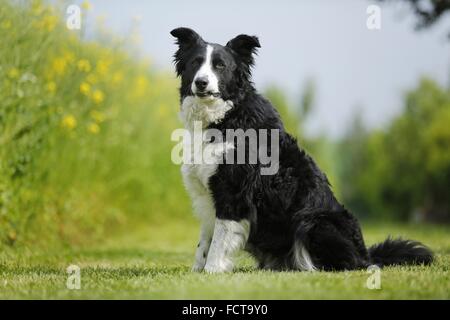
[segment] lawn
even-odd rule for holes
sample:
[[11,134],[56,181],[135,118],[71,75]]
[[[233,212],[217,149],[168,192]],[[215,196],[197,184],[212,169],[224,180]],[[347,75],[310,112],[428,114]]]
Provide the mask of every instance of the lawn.
[[[244,254],[237,257],[237,271],[231,274],[214,275],[190,273],[190,267],[196,242],[197,224],[190,222],[180,221],[159,225],[153,225],[107,240],[98,245],[91,245],[76,249],[72,248],[45,251],[26,248],[5,249],[0,255],[0,298],[5,299],[161,299],[434,299],[450,299],[450,227],[409,225],[391,225],[365,226],[366,243],[370,244],[383,239],[389,234],[413,238],[424,242],[436,251],[438,260],[430,267],[392,267],[381,270],[381,289],[367,289],[366,282],[370,275],[367,271],[347,272],[272,272],[255,270],[251,259]],[[80,266],[81,288],[77,290],[66,289],[67,275],[66,268],[72,264]]]

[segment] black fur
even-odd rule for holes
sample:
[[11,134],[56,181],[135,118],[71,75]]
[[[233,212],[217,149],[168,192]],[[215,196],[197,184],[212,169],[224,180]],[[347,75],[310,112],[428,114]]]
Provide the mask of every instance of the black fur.
[[417,241],[408,240],[404,240],[400,238],[396,239],[388,238],[384,242],[372,246],[368,249],[371,262],[380,266],[387,265],[414,264],[431,264],[433,257],[430,250]]
[[[371,264],[385,265],[398,264],[429,264],[434,259],[431,251],[417,242],[406,240],[388,240],[367,250],[363,238],[358,220],[338,202],[332,192],[325,174],[321,172],[311,157],[298,147],[297,141],[285,131],[279,115],[270,102],[256,92],[251,81],[251,68],[254,62],[254,55],[260,44],[256,37],[241,35],[232,40],[225,46],[211,44],[221,59],[225,61],[226,69],[219,73],[221,97],[225,100],[231,100],[234,106],[220,123],[209,126],[225,132],[226,129],[280,129],[280,159],[278,174],[264,176],[260,174],[261,164],[220,165],[209,181],[218,218],[238,220],[247,219],[251,222],[250,233],[246,249],[259,261],[260,268],[281,269],[297,269],[294,260],[295,242],[301,243],[308,251],[315,267],[324,270],[350,270],[364,268]],[[180,28],[172,31],[180,46],[175,55],[176,69],[182,80],[180,91],[181,99],[192,94],[190,86],[196,70],[194,60],[204,49],[207,44],[199,35],[190,29]]]

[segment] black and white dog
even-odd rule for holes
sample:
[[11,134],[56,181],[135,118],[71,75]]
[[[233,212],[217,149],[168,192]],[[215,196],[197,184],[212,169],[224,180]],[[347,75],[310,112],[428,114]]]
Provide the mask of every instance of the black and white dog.
[[[193,130],[194,121],[201,122],[203,128],[215,129],[225,133],[226,129],[279,129],[279,156],[278,171],[272,175],[261,175],[261,164],[215,164],[210,162],[203,164],[182,164],[182,174],[186,187],[192,199],[194,209],[202,223],[193,271],[224,272],[233,270],[232,256],[241,248],[255,256],[260,268],[275,270],[350,270],[364,268],[372,264],[382,265],[403,264],[430,264],[434,258],[432,252],[420,243],[415,241],[389,238],[382,243],[366,249],[358,221],[335,199],[326,177],[307,154],[299,148],[295,139],[285,131],[279,115],[270,102],[257,93],[251,80],[251,71],[256,50],[261,46],[256,36],[240,35],[231,40],[224,46],[204,41],[195,31],[187,28],[176,28],[171,33],[176,39],[179,47],[174,56],[177,74],[181,77],[180,97],[181,101],[181,118],[187,130]],[[214,147],[216,157],[222,158],[235,147],[235,141],[219,143],[206,139],[203,143]]]

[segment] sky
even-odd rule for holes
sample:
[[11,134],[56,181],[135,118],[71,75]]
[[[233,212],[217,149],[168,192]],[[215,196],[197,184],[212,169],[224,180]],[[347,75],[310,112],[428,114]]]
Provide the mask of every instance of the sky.
[[87,21],[90,29],[99,15],[104,18],[106,26],[118,34],[128,34],[132,24],[138,21],[141,38],[140,48],[144,54],[149,56],[155,65],[162,70],[173,71],[172,57],[176,47],[169,32],[176,27],[185,26],[196,30],[206,41],[223,44],[235,36],[243,33],[259,36],[261,45],[253,74],[253,79],[257,88],[262,91],[270,85],[275,85],[285,91],[292,103],[298,102],[306,80],[312,79],[316,86],[316,96],[313,113],[308,121],[307,132],[311,135],[325,134],[331,138],[343,136],[357,111],[368,127],[375,128],[383,127],[401,110],[404,93],[416,86],[420,77],[425,75],[446,86],[450,86],[450,41],[445,37],[450,29],[450,15],[444,16],[439,23],[430,29],[419,32],[414,31],[415,17],[406,5],[381,5],[381,30],[369,30],[366,25],[368,15],[365,9],[374,2],[363,0],[331,0],[273,1],[239,0],[215,1],[194,0],[188,1],[94,0]]

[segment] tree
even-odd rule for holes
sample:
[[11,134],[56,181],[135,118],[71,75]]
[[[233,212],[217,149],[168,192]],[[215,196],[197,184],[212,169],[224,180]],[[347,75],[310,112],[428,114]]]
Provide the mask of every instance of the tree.
[[340,150],[340,183],[344,200],[353,210],[367,214],[373,217],[393,217],[399,220],[409,220],[413,215],[421,220],[434,221],[450,221],[450,125],[450,90],[442,88],[432,80],[423,79],[417,88],[405,94],[404,112],[394,119],[386,130],[365,133],[356,124],[343,141]]
[[[417,29],[421,29],[428,28],[432,26],[444,16],[450,12],[450,0],[377,0],[384,3],[389,2],[400,1],[408,3],[411,7],[417,19],[416,26]],[[450,40],[450,31],[448,36]]]

